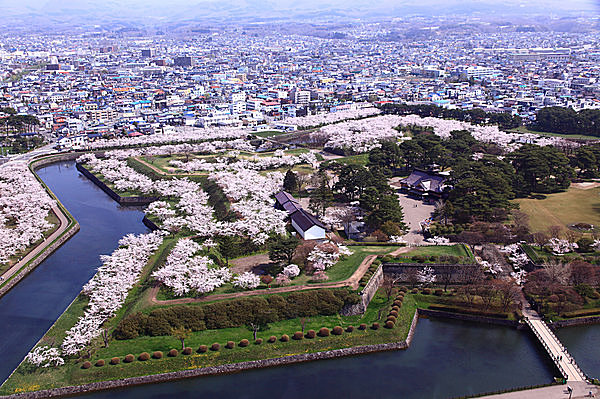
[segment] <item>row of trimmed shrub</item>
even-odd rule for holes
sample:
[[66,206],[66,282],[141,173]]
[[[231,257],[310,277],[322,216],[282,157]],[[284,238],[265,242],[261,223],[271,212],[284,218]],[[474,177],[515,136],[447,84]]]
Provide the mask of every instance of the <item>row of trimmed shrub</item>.
[[123,319],[118,325],[113,334],[116,339],[131,339],[143,335],[156,336],[169,335],[173,328],[181,327],[195,331],[214,329],[238,327],[254,322],[257,315],[261,315],[261,323],[268,323],[300,317],[307,317],[321,315],[333,315],[339,313],[344,306],[355,304],[360,300],[358,294],[346,288],[338,289],[323,289],[297,292],[293,292],[285,296],[276,294],[265,297],[249,297],[197,306],[189,305],[181,305],[164,308],[156,309],[147,314],[137,312]]
[[[336,326],[331,329],[323,326],[318,332],[314,330],[308,330],[305,335],[300,331],[295,332],[291,337],[284,333],[279,339],[275,336],[271,336],[265,341],[269,343],[282,342],[288,342],[291,340],[313,339],[317,337],[327,337],[331,335],[339,336],[345,332],[351,333],[355,330],[354,326],[350,325],[345,330],[340,326]],[[159,351],[155,351],[151,356],[148,352],[143,352],[137,357],[137,361],[146,361],[152,359],[159,359],[163,358],[163,352]],[[205,353],[209,351],[218,351],[222,348],[220,343],[213,343],[210,347],[206,345],[200,345],[196,352],[199,353]],[[136,359],[133,354],[127,354],[122,361],[124,363],[131,363]],[[251,343],[246,339],[242,339],[237,345],[238,347],[247,347]],[[113,357],[108,364],[115,365],[121,363],[121,358],[117,357]],[[166,356],[175,357],[179,355],[179,351],[175,349],[171,349]],[[233,341],[229,341],[223,346],[228,349],[233,349],[236,345]],[[93,365],[88,360],[82,363],[82,369],[88,369]],[[104,360],[100,358],[94,365],[100,368],[106,364]],[[181,353],[184,355],[191,355],[193,350],[188,346]],[[371,329],[378,330],[381,326],[376,322],[371,325]],[[264,342],[262,338],[257,338],[253,344],[260,345]],[[367,330],[367,325],[363,323],[359,325],[358,330]],[[387,321],[384,327],[389,328],[394,328],[393,322],[390,327]]]
[[[147,352],[142,353],[136,358],[140,361],[146,361],[151,359],[149,358],[158,359],[163,358],[163,351],[156,351],[151,355]],[[128,354],[122,359],[123,363],[130,363],[135,360],[135,356],[132,354]],[[121,357],[112,357],[108,364],[115,365],[121,363]],[[172,357],[176,357],[179,355],[179,351],[176,349],[171,349],[167,354],[167,356]],[[189,347],[185,347],[181,353],[184,355],[191,355],[193,350]],[[94,365],[97,367],[101,367],[105,365],[105,361],[103,359],[99,359]],[[91,362],[86,361],[82,363],[82,368],[87,369],[92,366]]]

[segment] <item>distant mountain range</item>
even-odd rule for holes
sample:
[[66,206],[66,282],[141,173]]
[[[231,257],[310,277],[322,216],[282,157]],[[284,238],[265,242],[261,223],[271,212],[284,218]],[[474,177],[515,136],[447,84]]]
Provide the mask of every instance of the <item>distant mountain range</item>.
[[253,22],[281,20],[346,20],[401,17],[417,14],[426,16],[455,15],[531,15],[536,14],[549,15],[577,15],[597,13],[599,9],[598,3],[590,0],[549,1],[505,0],[488,0],[472,1],[450,0],[425,0],[419,1],[393,0],[202,0],[50,0],[0,0],[0,7],[3,15],[0,24],[12,24],[22,22],[38,26],[119,23],[129,23],[145,25],[156,25],[180,22],[222,22],[226,21]]

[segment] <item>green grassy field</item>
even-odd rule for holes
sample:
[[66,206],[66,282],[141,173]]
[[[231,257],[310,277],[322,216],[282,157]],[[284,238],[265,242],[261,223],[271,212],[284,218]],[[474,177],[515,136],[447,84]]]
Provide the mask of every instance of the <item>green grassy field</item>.
[[559,225],[564,227],[568,225],[582,222],[600,226],[600,187],[584,190],[572,187],[564,192],[547,195],[545,199],[534,199],[528,198],[515,200],[515,203],[519,204],[521,210],[530,216],[530,227],[533,232],[544,231],[549,227],[553,225]]
[[[266,340],[271,334],[279,338],[284,334],[291,336],[294,332],[301,330],[300,319],[294,319],[270,324],[266,330],[258,333],[265,341],[260,346],[253,343],[252,332],[245,327],[205,331],[194,333],[186,341],[186,345],[196,350],[201,345],[210,345],[214,342],[219,342],[222,346],[219,351],[211,351],[201,354],[194,351],[192,355],[172,357],[166,357],[167,351],[173,348],[180,349],[180,342],[171,336],[157,337],[141,337],[124,341],[112,341],[108,348],[97,348],[90,359],[94,364],[99,358],[106,361],[106,366],[81,369],[81,361],[69,360],[63,367],[34,369],[23,363],[0,389],[0,394],[7,394],[137,376],[241,362],[245,361],[294,355],[362,345],[402,341],[406,338],[417,305],[411,295],[407,295],[400,311],[396,327],[392,329],[381,328],[377,330],[369,328],[363,331],[356,329],[352,332],[344,332],[341,336],[317,337],[313,339],[291,340],[285,343],[280,340],[270,344]],[[345,328],[350,325],[357,327],[362,322],[369,326],[376,321],[383,322],[391,304],[382,292],[378,292],[363,316],[342,317],[338,315],[312,317],[305,323],[305,331],[312,329],[317,331],[322,327],[332,328],[337,325]],[[166,355],[159,360],[137,361],[127,364],[109,365],[108,361],[113,357],[122,357],[130,352],[137,357],[142,352],[152,353],[154,351],[162,351]],[[76,301],[59,320],[53,329],[63,330],[75,322],[77,310],[81,310],[85,304]],[[236,345],[241,339],[248,339],[251,343],[248,347],[242,348]],[[233,349],[224,348],[225,343],[230,340],[237,343]],[[51,339],[51,330],[42,341]]]
[[291,132],[281,131],[260,131],[258,132],[253,132],[252,134],[258,137],[266,138],[271,137],[278,136],[283,134],[290,133]]
[[324,162],[324,165],[327,166],[332,163],[338,163],[346,165],[362,166],[366,166],[368,162],[368,153],[363,154],[347,156],[341,158],[329,160]]
[[[461,263],[474,263],[474,256],[468,248],[462,244],[457,244],[453,245],[447,245],[425,246],[418,247],[394,259],[397,261],[404,262],[413,262],[412,257],[417,256],[423,256],[427,257],[432,256],[454,256],[460,258]],[[434,261],[427,261],[424,263],[434,263],[439,260]]]

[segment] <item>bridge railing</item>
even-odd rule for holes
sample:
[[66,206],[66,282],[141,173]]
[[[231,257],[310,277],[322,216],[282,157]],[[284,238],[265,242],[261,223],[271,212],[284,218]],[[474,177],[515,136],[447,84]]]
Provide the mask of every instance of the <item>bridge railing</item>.
[[[577,364],[575,360],[554,333],[542,319],[541,324],[544,329],[552,336],[555,341],[559,346],[571,364],[576,370],[585,380],[590,381],[592,380],[587,374],[583,372]],[[545,342],[541,336],[535,328],[529,319],[526,319],[526,322],[547,351],[558,368],[565,378],[567,378],[566,371],[562,367],[557,359],[555,359],[550,349]]]

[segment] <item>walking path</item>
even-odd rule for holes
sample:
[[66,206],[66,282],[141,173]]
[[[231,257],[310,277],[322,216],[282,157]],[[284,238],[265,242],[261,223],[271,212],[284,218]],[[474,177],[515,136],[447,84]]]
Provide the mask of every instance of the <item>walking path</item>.
[[546,324],[539,316],[536,312],[531,309],[525,309],[523,312],[526,322],[540,341],[559,369],[566,377],[568,382],[586,382],[586,377],[566,349]]
[[[589,398],[589,392],[591,391],[595,398],[598,394],[598,386],[585,382],[570,382],[566,385],[557,385],[546,387],[494,395],[481,397],[487,399],[548,399]],[[573,391],[570,396],[567,386],[571,387]]]
[[41,252],[67,229],[69,222],[67,218],[56,204],[52,206],[52,210],[59,219],[60,223],[59,227],[54,232],[16,263],[1,276],[0,283],[8,280],[22,268],[27,263]]
[[326,283],[281,287],[276,288],[224,294],[212,295],[200,298],[186,298],[167,300],[158,300],[156,297],[161,286],[155,286],[151,288],[150,295],[150,300],[153,304],[166,305],[202,302],[243,297],[249,296],[298,291],[322,288],[352,287],[354,290],[358,289],[359,282],[370,266],[377,257],[377,255],[367,255],[351,277],[343,281]]

